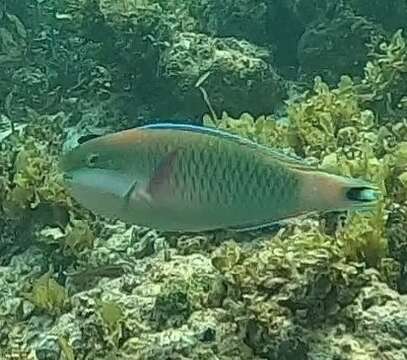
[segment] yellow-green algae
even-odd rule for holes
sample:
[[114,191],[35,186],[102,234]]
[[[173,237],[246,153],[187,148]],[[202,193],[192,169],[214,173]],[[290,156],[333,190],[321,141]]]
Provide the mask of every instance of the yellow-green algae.
[[46,273],[34,282],[31,292],[24,294],[24,296],[38,308],[43,311],[51,315],[60,315],[69,305],[69,299],[66,290],[60,285],[52,278],[50,273]]
[[[8,220],[13,227],[28,230],[41,241],[45,240],[49,244],[58,244],[65,255],[76,255],[85,248],[92,248],[94,240],[94,234],[88,222],[89,216],[85,210],[79,209],[66,191],[62,183],[62,175],[58,168],[58,160],[61,149],[62,125],[65,115],[60,113],[53,116],[41,116],[33,112],[30,123],[20,130],[12,132],[2,143],[0,162],[0,179],[1,187],[0,196],[1,206],[0,210],[4,219]],[[46,233],[47,226],[53,227],[53,231]]]

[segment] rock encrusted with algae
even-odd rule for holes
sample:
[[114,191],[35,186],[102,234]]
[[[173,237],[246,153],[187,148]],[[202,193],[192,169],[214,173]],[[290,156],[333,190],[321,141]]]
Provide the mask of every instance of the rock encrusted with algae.
[[341,8],[339,5],[337,10],[333,10],[329,13],[319,22],[313,22],[307,26],[298,43],[297,51],[300,70],[304,77],[312,78],[317,75],[323,76],[325,80],[331,83],[338,80],[338,75],[346,74],[353,76],[357,76],[361,74],[365,63],[367,59],[368,51],[366,44],[371,42],[372,38],[382,36],[383,32],[380,27],[360,16],[355,16],[351,10]]
[[400,0],[396,0],[388,3],[385,3],[379,0],[368,1],[366,0],[346,0],[352,7],[358,15],[364,16],[371,20],[372,20],[381,24],[387,29],[394,31],[403,27],[405,20],[407,17],[407,7],[406,3]]
[[[76,357],[106,358],[109,354],[118,358],[156,358],[162,356],[170,356],[180,349],[193,358],[199,358],[195,351],[199,353],[214,354],[210,347],[218,337],[224,337],[234,329],[227,324],[231,321],[226,311],[207,308],[208,296],[212,285],[220,275],[216,271],[208,258],[202,255],[179,256],[174,255],[167,261],[163,262],[161,256],[139,260],[132,259],[131,264],[122,253],[122,260],[126,259],[131,270],[125,275],[117,279],[102,278],[91,290],[79,291],[75,288],[65,289],[47,275],[40,278],[35,284],[30,296],[20,293],[23,269],[30,270],[26,275],[27,279],[32,276],[31,263],[26,262],[26,256],[15,257],[13,266],[21,270],[12,278],[6,279],[10,283],[8,295],[3,297],[2,305],[9,311],[2,310],[3,317],[16,321],[18,317],[25,323],[5,323],[10,327],[2,326],[4,334],[18,334],[22,340],[30,339],[28,349],[39,359],[57,358],[62,350],[58,341],[60,337],[66,338]],[[12,350],[14,339],[6,335],[2,343]],[[39,255],[32,257],[32,248],[26,251],[35,263],[41,263]],[[38,322],[40,318],[44,319],[40,330]],[[105,251],[102,245],[94,252]],[[63,313],[56,317],[54,310]],[[240,339],[234,341],[244,347]],[[19,299],[19,306],[14,307]],[[21,309],[27,309],[24,314]],[[69,307],[64,306],[69,302]]]
[[[14,258],[13,267],[20,270],[7,280],[9,292],[4,298],[2,316],[9,321],[3,324],[3,344],[9,349],[16,348],[21,341],[34,359],[58,359],[61,353],[72,352],[75,357],[137,359],[178,358],[176,354],[192,359],[212,358],[229,359],[289,359],[328,358],[357,359],[362,355],[369,360],[384,351],[396,359],[407,354],[401,345],[404,338],[403,314],[406,310],[406,299],[382,282],[380,273],[374,270],[366,271],[364,264],[348,262],[341,254],[341,249],[332,237],[322,235],[315,227],[316,223],[311,222],[282,231],[273,239],[264,234],[259,245],[238,245],[231,239],[213,252],[211,259],[201,254],[177,255],[175,249],[163,250],[154,255],[139,259],[129,258],[119,249],[125,249],[128,240],[116,238],[116,263],[125,262],[128,267],[126,273],[115,278],[101,277],[90,290],[68,285],[61,293],[68,293],[69,306],[58,307],[63,314],[57,316],[46,307],[38,308],[34,299],[26,296],[21,280],[39,276],[43,272],[38,267],[34,274],[32,265],[44,263],[42,255],[32,247],[24,254]],[[96,253],[109,254],[101,241],[91,255],[95,259],[99,258]],[[55,283],[62,280],[45,275],[40,282]],[[51,287],[56,290],[62,285]]]
[[252,109],[252,104],[256,103],[256,109],[251,110],[256,114],[267,113],[273,110],[276,104],[280,104],[285,95],[286,90],[281,78],[270,64],[271,53],[268,49],[255,46],[243,40],[239,41],[233,38],[211,38],[204,34],[188,33],[177,33],[174,37],[172,46],[163,52],[160,64],[160,71],[164,82],[168,82],[175,91],[179,102],[179,108],[187,106],[186,112],[191,114],[199,108],[199,104],[206,106],[202,100],[202,96],[197,87],[203,87],[210,98],[215,109],[223,109],[232,114],[239,114],[241,108]]
[[[204,87],[213,99],[214,103],[234,114],[240,114],[242,106],[258,114],[270,111],[280,104],[285,95],[284,84],[274,68],[270,48],[257,46],[242,39],[227,38],[222,34],[218,37],[199,32],[191,19],[206,8],[206,4],[178,4],[156,1],[127,1],[123,2],[109,1],[68,0],[66,12],[67,21],[66,26],[74,26],[83,36],[99,43],[102,49],[101,55],[106,63],[113,64],[111,87],[134,99],[139,104],[144,100],[155,102],[148,105],[157,116],[163,116],[172,118],[201,116],[207,109],[196,83],[207,77]],[[110,36],[101,38],[96,34],[109,32]],[[150,94],[151,99],[146,99],[146,94]]]

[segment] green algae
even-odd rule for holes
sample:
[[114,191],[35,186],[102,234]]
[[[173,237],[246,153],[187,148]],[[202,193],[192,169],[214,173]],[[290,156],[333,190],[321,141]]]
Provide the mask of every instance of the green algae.
[[51,315],[59,315],[63,312],[66,311],[69,305],[69,298],[65,289],[60,285],[52,278],[50,273],[46,273],[34,282],[31,293],[25,293],[25,297],[31,302],[39,309],[42,310]]
[[388,256],[388,244],[385,235],[386,216],[385,216],[383,207],[382,207],[374,213],[373,216],[364,216],[360,214],[354,214],[347,225],[343,228],[343,235],[340,240],[342,244],[345,256],[354,261],[363,261],[369,266],[379,266],[381,260]]
[[364,78],[362,82],[359,86],[360,95],[362,100],[372,104],[370,105],[382,114],[383,120],[386,120],[397,112],[403,112],[405,99],[404,95],[405,91],[406,63],[407,49],[406,42],[401,29],[395,32],[389,41],[385,41],[381,38],[376,39],[370,46],[369,59],[364,70]]
[[56,149],[60,130],[60,125],[61,113],[51,117],[44,117],[36,116],[34,112],[30,125],[26,126],[20,133],[15,133],[3,142],[2,156],[3,182],[6,186],[2,207],[4,212],[9,216],[13,216],[14,213],[26,209],[34,209],[38,206],[40,202],[58,205],[69,205],[69,199],[60,180],[60,175],[57,169]]
[[103,320],[111,331],[114,331],[118,326],[120,321],[123,317],[123,313],[121,309],[117,304],[113,303],[106,302],[102,302],[100,305],[100,313]]
[[62,336],[61,335],[58,339],[60,347],[61,347],[63,355],[65,360],[75,360],[75,355],[73,350],[71,346],[66,338]]
[[94,245],[96,239],[94,234],[90,227],[88,222],[83,220],[74,220],[65,228],[65,235],[62,241],[63,251],[66,254],[72,253],[77,256],[86,249],[92,249]]
[[100,301],[98,303],[99,313],[104,322],[109,337],[111,338],[114,345],[117,349],[119,347],[121,339],[123,338],[123,334],[124,326],[123,324],[125,319],[123,311],[119,304],[114,302]]

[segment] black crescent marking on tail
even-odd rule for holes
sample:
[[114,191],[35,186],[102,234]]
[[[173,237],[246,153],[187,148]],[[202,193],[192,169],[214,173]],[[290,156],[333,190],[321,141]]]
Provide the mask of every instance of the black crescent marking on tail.
[[[364,187],[363,186],[361,187],[357,187],[351,188],[346,191],[346,197],[349,199],[347,200],[369,203],[377,201],[377,195],[376,192],[378,191],[373,188],[368,186]],[[363,196],[365,191],[369,191],[372,192],[373,197],[374,198],[370,197]]]

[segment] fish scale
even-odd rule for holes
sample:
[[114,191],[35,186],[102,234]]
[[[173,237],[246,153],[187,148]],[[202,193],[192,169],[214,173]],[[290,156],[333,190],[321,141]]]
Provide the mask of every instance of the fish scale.
[[[233,152],[235,149],[228,147],[221,147],[219,142],[212,144],[204,143],[194,148],[184,149],[180,154],[180,162],[182,161],[181,171],[185,172],[183,178],[191,180],[183,184],[179,183],[179,189],[175,186],[174,191],[188,194],[187,198],[194,203],[204,206],[235,206],[240,202],[244,206],[251,199],[256,199],[256,204],[252,210],[265,209],[268,204],[267,199],[273,186],[272,178],[266,168],[259,166],[255,156],[252,152],[244,156],[238,157],[234,156]],[[206,150],[209,148],[215,149],[211,152]]]

